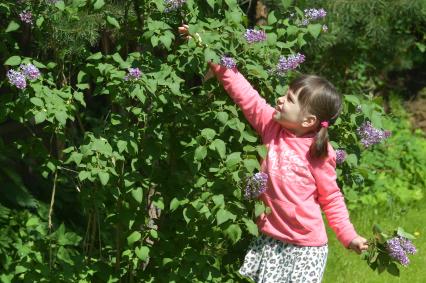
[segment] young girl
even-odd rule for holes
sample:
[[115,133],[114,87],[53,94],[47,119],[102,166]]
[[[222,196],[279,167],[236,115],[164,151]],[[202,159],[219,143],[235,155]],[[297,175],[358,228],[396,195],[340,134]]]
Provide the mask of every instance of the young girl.
[[[267,103],[236,68],[230,69],[210,62],[210,70],[206,78],[215,75],[236,104],[241,108],[245,117],[261,137],[268,150],[267,157],[262,161],[261,171],[269,175],[266,191],[258,197],[271,209],[271,214],[263,214],[256,220],[261,236],[251,242],[239,273],[257,282],[297,282],[304,283],[321,282],[328,254],[327,236],[321,213],[321,208],[325,215],[329,224],[344,247],[351,249],[359,254],[368,248],[366,239],[358,235],[350,221],[344,198],[336,182],[336,154],[329,142],[327,129],[337,118],[341,110],[342,99],[332,84],[323,78],[312,75],[303,75],[292,82],[286,94],[279,98],[274,108]],[[185,35],[187,26],[178,30]]]

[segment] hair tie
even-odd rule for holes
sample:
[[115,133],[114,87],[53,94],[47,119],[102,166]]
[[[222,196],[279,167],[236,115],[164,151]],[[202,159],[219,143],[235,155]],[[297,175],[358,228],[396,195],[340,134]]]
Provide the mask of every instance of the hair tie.
[[328,128],[329,127],[329,123],[327,121],[323,121],[322,123],[321,121],[321,126],[325,128]]

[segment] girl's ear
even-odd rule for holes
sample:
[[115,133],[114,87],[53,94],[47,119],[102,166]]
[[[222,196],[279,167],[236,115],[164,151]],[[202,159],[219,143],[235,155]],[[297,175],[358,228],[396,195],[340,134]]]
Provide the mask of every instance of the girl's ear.
[[317,123],[317,117],[314,115],[309,114],[305,116],[302,123],[302,127],[303,127],[307,128],[312,127]]

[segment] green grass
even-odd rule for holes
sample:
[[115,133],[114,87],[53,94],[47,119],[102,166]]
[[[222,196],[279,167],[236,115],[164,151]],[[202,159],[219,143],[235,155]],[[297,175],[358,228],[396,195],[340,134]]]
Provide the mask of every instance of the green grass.
[[346,249],[338,242],[334,233],[328,226],[327,231],[329,239],[329,253],[326,268],[323,279],[323,283],[337,283],[341,282],[348,283],[379,283],[384,282],[389,283],[400,282],[421,283],[426,282],[426,257],[425,253],[426,247],[426,242],[424,238],[426,234],[426,207],[422,206],[423,201],[420,201],[418,205],[410,208],[403,214],[394,212],[380,213],[377,215],[371,210],[367,210],[362,214],[351,214],[351,221],[360,235],[368,239],[373,236],[372,225],[375,223],[379,224],[384,230],[391,230],[399,226],[404,228],[409,233],[419,232],[420,234],[414,242],[418,250],[417,254],[409,256],[411,263],[407,268],[399,265],[401,273],[400,277],[393,276],[386,272],[379,274],[368,266],[365,260],[361,260],[361,256],[352,251]]

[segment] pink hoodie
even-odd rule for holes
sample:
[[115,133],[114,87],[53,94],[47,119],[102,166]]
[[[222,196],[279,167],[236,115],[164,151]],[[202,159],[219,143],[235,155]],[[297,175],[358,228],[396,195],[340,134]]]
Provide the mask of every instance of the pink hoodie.
[[274,108],[267,103],[236,68],[230,69],[211,63],[211,68],[230,96],[241,109],[249,122],[260,135],[268,150],[266,159],[262,161],[261,170],[269,175],[267,190],[259,198],[272,209],[270,214],[261,214],[257,220],[257,225],[260,231],[265,234],[282,241],[303,246],[318,246],[325,245],[328,241],[321,210],[323,210],[330,226],[335,233],[339,241],[347,248],[352,240],[358,236],[350,220],[343,196],[336,182],[336,155],[332,146],[328,143],[329,157],[322,161],[313,161],[307,154],[315,134],[309,134],[302,137],[297,137],[273,120]]

